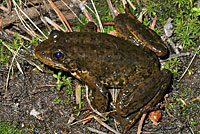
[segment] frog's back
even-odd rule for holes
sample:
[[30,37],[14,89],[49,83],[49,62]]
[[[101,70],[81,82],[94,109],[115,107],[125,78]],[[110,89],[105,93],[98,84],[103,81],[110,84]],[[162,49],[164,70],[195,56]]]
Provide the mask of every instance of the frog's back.
[[137,46],[128,41],[115,37],[114,36],[102,33],[78,33],[72,32],[74,33],[62,33],[62,34],[58,40],[59,44],[54,44],[54,46],[58,45],[62,45],[62,47],[64,47],[66,54],[69,54],[71,59],[77,60],[77,63],[84,64],[82,65],[88,64],[93,65],[98,64],[103,67],[108,66],[106,67],[113,66],[118,66],[122,67],[127,65],[128,66],[139,66],[148,67],[148,68],[154,63],[158,64],[158,61],[156,56],[154,53],[147,49],[142,46]]
[[159,63],[157,58],[155,54],[149,50],[140,46],[137,46],[128,41],[106,34],[102,33],[88,32],[83,32],[75,33],[77,32],[67,33],[59,32],[59,34],[53,37],[51,37],[46,41],[45,41],[40,45],[48,46],[43,49],[49,49],[49,51],[58,51],[55,49],[62,49],[66,56],[64,60],[67,60],[61,64],[65,64],[66,68],[70,68],[68,64],[72,63],[71,71],[75,66],[79,70],[85,70],[94,76],[101,80],[111,82],[109,85],[116,85],[112,83],[112,82],[127,79],[138,72],[138,70],[141,71],[146,70],[147,72],[151,72],[156,69],[159,69]]

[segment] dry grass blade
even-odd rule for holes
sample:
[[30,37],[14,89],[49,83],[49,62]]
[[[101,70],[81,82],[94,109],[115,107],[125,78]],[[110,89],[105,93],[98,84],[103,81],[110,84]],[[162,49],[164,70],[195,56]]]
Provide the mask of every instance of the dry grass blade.
[[6,2],[8,9],[8,15],[11,11],[12,5],[11,0],[6,0]]
[[68,29],[71,33],[72,31],[72,29],[69,24],[67,20],[62,13],[56,6],[52,1],[53,0],[48,0],[48,2],[49,2],[51,6],[57,14],[61,21],[67,30]]
[[83,24],[83,22],[81,20],[71,8],[62,0],[61,0],[66,7],[71,11],[78,20],[79,22]]
[[[17,53],[15,53],[16,54],[12,54],[14,55],[11,62],[7,76],[5,87],[5,93],[3,97],[4,98],[6,98],[8,95],[8,88],[10,76],[10,72],[13,65],[13,63],[16,57]],[[19,51],[21,47],[20,46],[17,50],[17,52]]]
[[36,26],[36,25],[23,11],[17,4],[15,1],[16,0],[13,0],[14,5],[18,8],[25,17],[29,20],[40,33],[46,38],[48,37]]
[[157,16],[156,14],[155,16],[151,25],[150,24],[150,29],[154,30],[156,24]]
[[127,1],[129,4],[133,9],[134,10],[136,10],[136,8],[130,0],[127,0]]
[[9,49],[9,52],[10,50],[13,54],[14,56],[14,54],[21,58],[22,59],[26,61],[30,64],[34,66],[39,70],[43,72],[43,70],[37,65],[33,62],[28,60],[23,57],[17,52],[11,49],[6,43],[2,42],[3,45],[8,49]]
[[61,31],[65,32],[65,30],[53,21],[49,18],[48,17],[44,17],[44,18],[46,21],[47,22],[53,26],[56,30],[63,30]]
[[[94,112],[98,115],[99,115],[104,118],[106,119],[105,115],[101,113],[93,108],[90,101],[88,97],[88,87],[86,84],[86,98],[88,102],[88,104],[91,108],[93,111]],[[105,123],[95,116],[92,117],[96,120],[102,125],[111,131],[116,134],[121,134],[109,126]]]
[[20,65],[17,60],[16,63],[18,70],[22,73],[20,74],[24,74]]
[[106,128],[116,134],[120,134],[122,133],[118,132],[111,127],[109,126],[100,119],[95,116],[94,115],[94,119]]
[[93,0],[91,0],[91,2],[95,11],[95,14],[99,24],[101,31],[102,32],[104,32],[103,26],[97,11],[95,6]]
[[73,123],[69,124],[70,125],[74,125],[81,122],[83,123],[83,122],[93,118],[93,116],[90,116],[84,119],[80,120],[79,120]]
[[8,9],[2,5],[0,5],[0,9],[6,12],[9,12],[9,9]]
[[111,13],[111,14],[114,19],[116,15],[114,9],[114,8],[110,0],[107,0],[107,3]]
[[122,0],[123,7],[125,8],[127,3],[127,1],[126,0]]
[[94,20],[85,7],[85,5],[81,3],[80,5],[79,3],[79,6],[81,10],[84,14],[89,22],[94,22],[96,25],[96,22]]
[[77,83],[75,86],[75,92],[76,104],[79,104],[79,98],[80,100],[79,95],[79,86],[81,86]]
[[95,14],[93,10],[88,6],[79,0],[78,0],[79,4],[82,4],[86,7],[94,14]]
[[35,37],[36,35],[35,31],[33,30],[32,29],[26,22],[23,17],[19,14],[18,9],[17,11],[16,5],[14,5],[15,7],[16,8],[14,8],[17,15],[22,24],[26,30],[26,32],[27,30],[29,34],[30,32],[31,36]]
[[142,10],[140,13],[138,20],[142,23],[143,16],[146,12],[147,10],[145,8],[143,9]]
[[[188,66],[182,75],[179,79],[178,81],[179,83],[181,79],[182,81],[182,79],[185,75],[188,70],[192,64],[194,60],[197,55],[197,53],[195,53],[190,62]],[[198,48],[199,51],[200,47],[200,45]]]
[[68,121],[67,125],[71,124],[75,119],[74,115],[72,113]]

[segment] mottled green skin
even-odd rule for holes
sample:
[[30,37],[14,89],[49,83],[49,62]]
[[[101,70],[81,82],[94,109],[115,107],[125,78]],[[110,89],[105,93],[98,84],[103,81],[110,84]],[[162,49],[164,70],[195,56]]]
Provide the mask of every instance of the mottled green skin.
[[[166,89],[170,83],[171,77],[171,73],[167,70],[160,71],[160,64],[156,54],[144,46],[136,44],[132,42],[103,33],[90,32],[84,32],[88,30],[83,30],[83,32],[75,32],[70,33],[56,32],[50,35],[49,39],[38,45],[35,52],[37,57],[44,63],[58,69],[62,69],[71,73],[75,77],[89,86],[92,91],[93,97],[93,105],[101,112],[105,112],[110,104],[110,94],[108,90],[110,88],[114,88],[121,89],[118,95],[116,103],[113,103],[113,109],[117,111],[115,112],[114,117],[121,122],[122,127],[126,129],[126,125],[128,125],[131,120],[137,120],[142,113],[147,111],[152,106],[156,105],[163,97]],[[55,52],[61,52],[65,56],[59,59],[58,59],[53,56]]]

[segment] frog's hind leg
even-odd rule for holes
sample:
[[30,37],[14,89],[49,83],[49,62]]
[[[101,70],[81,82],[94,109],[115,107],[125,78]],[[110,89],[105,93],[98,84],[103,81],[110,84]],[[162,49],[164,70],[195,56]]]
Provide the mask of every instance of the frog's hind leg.
[[[116,109],[118,113],[121,117],[125,119],[129,118],[128,122],[120,122],[123,127],[127,130],[126,126],[127,127],[130,128],[138,119],[143,113],[148,111],[151,107],[155,106],[164,96],[167,88],[170,84],[171,80],[171,72],[168,70],[164,69],[164,70],[155,72],[149,77],[144,80],[140,81],[138,85],[134,86],[133,85],[131,90],[131,84],[135,84],[130,82],[125,88],[127,89],[125,89],[120,91],[116,104]],[[131,122],[130,124],[130,120],[132,120]]]

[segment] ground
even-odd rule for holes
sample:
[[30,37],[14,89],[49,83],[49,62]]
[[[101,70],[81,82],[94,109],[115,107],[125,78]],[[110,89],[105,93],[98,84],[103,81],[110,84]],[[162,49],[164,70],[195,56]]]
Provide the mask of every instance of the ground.
[[[12,122],[12,124],[16,124],[16,128],[22,129],[23,128],[30,128],[31,132],[36,134],[53,133],[63,134],[70,133],[82,134],[83,133],[92,133],[87,129],[89,127],[109,133],[109,131],[93,119],[84,125],[80,122],[70,126],[68,122],[71,117],[75,118],[74,122],[84,119],[84,116],[88,114],[84,111],[79,113],[75,99],[74,87],[77,83],[81,84],[81,82],[77,80],[66,72],[63,72],[62,75],[65,75],[72,80],[73,89],[73,93],[66,93],[66,90],[62,88],[59,92],[56,88],[57,84],[56,85],[57,79],[53,77],[53,74],[57,74],[58,70],[42,65],[34,56],[25,54],[27,57],[44,68],[44,72],[39,71],[36,67],[31,65],[26,61],[18,57],[16,59],[20,64],[23,69],[23,75],[15,64],[10,74],[8,89],[8,94],[6,98],[4,98],[6,80],[8,75],[9,64],[6,63],[0,66],[0,110],[1,108],[0,117],[0,121]],[[200,99],[195,99],[200,96],[200,56],[198,53],[190,67],[191,73],[187,73],[179,82],[178,79],[186,68],[194,55],[194,51],[190,49],[190,55],[182,57],[180,59],[182,63],[179,71],[180,75],[174,75],[170,90],[162,101],[161,106],[162,117],[156,126],[146,117],[143,128],[143,133],[158,133],[173,134],[177,133],[190,134],[196,134],[200,133],[200,126],[198,125],[200,122]],[[85,95],[85,88],[82,88],[82,105],[87,107],[87,103]],[[37,118],[29,113],[34,110],[39,111],[41,118]],[[106,123],[114,128],[114,121],[111,116]],[[137,122],[128,133],[136,133],[138,124]],[[34,47],[29,47],[29,51],[34,55]],[[0,133],[4,131],[0,129]]]

